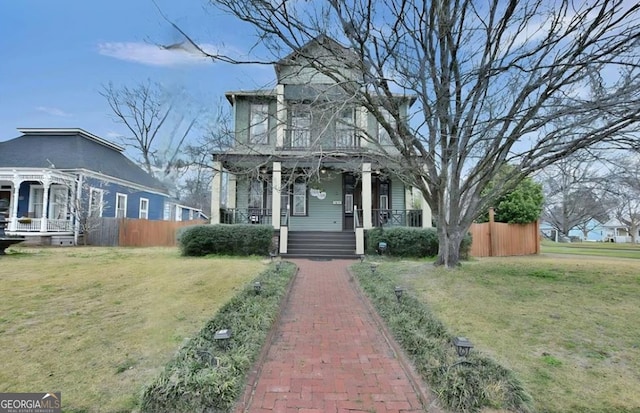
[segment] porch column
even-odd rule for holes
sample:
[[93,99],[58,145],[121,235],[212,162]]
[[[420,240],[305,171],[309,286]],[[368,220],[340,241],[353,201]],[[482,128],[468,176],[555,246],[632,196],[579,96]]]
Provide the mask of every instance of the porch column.
[[228,174],[228,179],[227,202],[227,208],[232,209],[236,209],[237,189],[237,180],[236,176],[232,174]]
[[283,147],[285,142],[286,127],[287,121],[287,112],[284,95],[284,85],[278,84],[276,87],[277,100],[276,105],[276,147]]
[[44,190],[43,198],[42,217],[41,221],[40,232],[44,233],[47,232],[48,226],[48,221],[49,199],[49,191],[51,184],[48,174],[46,174],[43,180],[43,192]]
[[11,203],[12,207],[10,212],[8,230],[11,231],[17,231],[17,223],[18,215],[17,217],[18,209],[19,195],[19,191],[22,181],[16,177],[12,180],[13,188],[12,199]]
[[372,192],[371,169],[371,163],[362,163],[362,198],[363,220],[363,229],[370,229],[373,227],[372,222]]
[[281,208],[281,162],[273,162],[272,187],[272,224],[275,229],[279,229],[281,224],[281,216],[280,212]]
[[422,212],[422,227],[424,228],[428,228],[432,227],[432,217],[431,210],[428,204],[423,196],[421,192],[420,193],[421,204]]
[[222,163],[219,161],[213,161],[213,167],[214,173],[212,181],[212,192],[211,209],[210,224],[220,224],[221,189],[221,185]]

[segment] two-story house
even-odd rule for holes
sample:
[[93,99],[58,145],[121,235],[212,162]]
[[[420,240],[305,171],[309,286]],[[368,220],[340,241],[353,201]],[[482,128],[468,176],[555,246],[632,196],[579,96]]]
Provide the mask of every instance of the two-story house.
[[[229,148],[214,154],[214,169],[220,172],[213,177],[211,223],[256,223],[272,225],[279,239],[279,253],[289,256],[320,256],[353,257],[364,253],[364,231],[376,227],[406,226],[431,227],[431,212],[425,200],[385,167],[373,150],[384,146],[394,151],[388,133],[368,111],[346,92],[339,79],[357,79],[362,77],[349,65],[343,65],[335,56],[349,57],[349,50],[322,35],[275,64],[277,83],[275,89],[226,92],[226,97],[233,108],[235,127],[235,138]],[[330,59],[342,73],[337,77],[317,69],[314,63],[321,59]],[[416,99],[399,93],[395,98],[405,114]]]

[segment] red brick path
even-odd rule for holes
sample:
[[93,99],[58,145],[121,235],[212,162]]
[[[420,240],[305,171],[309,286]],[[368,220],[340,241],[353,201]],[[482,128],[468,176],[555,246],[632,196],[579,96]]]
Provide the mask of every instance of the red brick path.
[[341,260],[325,261],[293,260],[300,269],[292,289],[273,340],[259,372],[252,397],[244,396],[248,403],[243,412],[375,412],[425,411],[415,389],[411,373],[404,369],[393,349],[380,332],[376,319],[362,300],[349,276],[346,268],[354,262]]

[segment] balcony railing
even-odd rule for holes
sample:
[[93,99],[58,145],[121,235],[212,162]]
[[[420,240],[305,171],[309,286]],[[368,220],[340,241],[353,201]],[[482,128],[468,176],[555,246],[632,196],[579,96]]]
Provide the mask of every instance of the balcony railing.
[[327,133],[321,136],[315,136],[310,129],[287,129],[286,139],[284,143],[284,149],[295,150],[301,150],[317,148],[330,149],[355,149],[360,147],[358,138],[354,130],[339,130],[334,133]]

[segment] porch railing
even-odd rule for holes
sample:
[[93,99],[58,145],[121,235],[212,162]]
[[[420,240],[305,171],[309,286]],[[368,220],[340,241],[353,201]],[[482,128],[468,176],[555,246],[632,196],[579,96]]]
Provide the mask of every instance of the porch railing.
[[[40,232],[43,218],[33,218],[23,219],[17,218],[16,229],[17,232]],[[73,224],[71,220],[61,219],[47,219],[46,226],[46,232],[73,232]]]
[[422,210],[406,210],[384,209],[372,209],[372,225],[375,227],[422,227]]
[[[242,209],[237,208],[233,209],[222,209],[220,215],[220,222],[224,224],[257,224],[272,225],[272,209],[266,209],[254,208]],[[286,218],[286,209],[281,209],[281,216]]]

